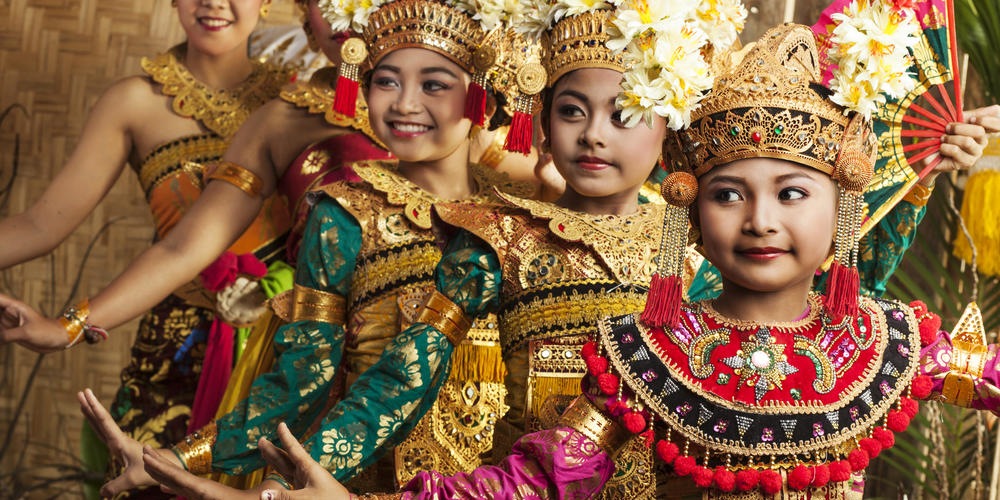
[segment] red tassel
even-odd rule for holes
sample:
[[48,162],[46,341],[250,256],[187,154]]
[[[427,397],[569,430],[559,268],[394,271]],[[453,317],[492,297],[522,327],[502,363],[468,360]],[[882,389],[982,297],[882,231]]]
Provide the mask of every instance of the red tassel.
[[596,342],[592,341],[588,341],[582,348],[580,354],[581,358],[584,359],[597,354],[597,346]]
[[893,447],[895,443],[894,433],[888,429],[881,427],[875,427],[872,432],[873,436],[879,443],[883,450],[888,449]]
[[713,478],[713,483],[716,488],[724,492],[733,492],[736,486],[736,474],[723,466],[717,466],[714,471]]
[[675,473],[679,476],[687,476],[691,474],[696,466],[695,458],[685,455],[681,455],[674,460],[673,464]]
[[851,477],[851,466],[847,460],[841,460],[830,463],[830,479],[835,482],[841,482],[849,480]]
[[765,494],[774,495],[780,492],[782,488],[782,479],[779,473],[774,470],[767,469],[760,472],[760,487]]
[[532,115],[518,111],[515,112],[505,140],[504,149],[507,151],[521,153],[526,155],[530,154],[532,145],[533,135],[533,128]]
[[821,488],[827,485],[831,478],[831,471],[829,466],[825,464],[821,464],[813,467],[814,474],[811,486],[814,488]]
[[605,372],[607,373],[602,373],[597,376],[597,381],[599,388],[603,394],[610,396],[614,395],[617,393],[619,386],[619,379],[615,374]]
[[653,429],[649,429],[641,434],[644,444],[645,448],[651,448],[654,440],[654,434]]
[[915,377],[911,383],[910,394],[912,398],[919,400],[927,399],[930,395],[933,387],[933,382],[929,376],[925,375],[920,375]]
[[623,416],[623,422],[627,430],[628,430],[634,434],[640,434],[646,427],[646,421],[642,414],[633,410],[632,412],[628,413]]
[[482,85],[478,84],[474,80],[469,84],[464,117],[469,119],[476,125],[482,127],[485,122],[485,114],[487,98],[486,92]]
[[879,441],[873,438],[864,438],[859,441],[859,445],[861,449],[865,451],[870,459],[876,458],[881,451],[882,447]]
[[919,404],[913,399],[904,397],[900,399],[901,405],[901,410],[911,418],[915,417],[919,410]]
[[800,464],[793,468],[791,472],[788,475],[788,484],[790,488],[798,491],[802,491],[811,485],[813,474],[809,467]]
[[886,420],[886,424],[889,429],[895,432],[900,433],[905,432],[910,422],[910,417],[905,413],[899,410],[893,410],[888,413]]
[[860,281],[857,268],[853,267],[847,267],[835,260],[829,271],[825,301],[827,309],[835,318],[841,318],[845,316],[854,317],[858,315],[858,300]]
[[338,76],[335,92],[333,110],[338,113],[348,117],[354,117],[356,109],[359,86],[358,82],[342,76]]
[[756,488],[759,484],[760,480],[760,472],[755,469],[745,469],[736,473],[736,488],[740,491],[749,491]]
[[659,440],[656,445],[656,452],[659,458],[668,464],[672,465],[679,455],[679,447],[674,443],[664,440]]
[[682,279],[678,276],[662,276],[658,274],[654,274],[651,279],[650,289],[647,295],[647,301],[641,316],[642,322],[648,326],[657,327],[676,327],[680,318],[680,311],[682,299]]
[[700,488],[707,488],[712,487],[714,475],[712,470],[704,466],[696,466],[691,474],[694,483]]
[[590,374],[595,377],[603,373],[607,372],[608,366],[608,360],[602,356],[597,355],[593,355],[583,359],[584,360]]
[[870,461],[869,455],[862,449],[858,448],[851,451],[849,454],[847,459],[852,471],[857,472],[865,469],[868,465]]

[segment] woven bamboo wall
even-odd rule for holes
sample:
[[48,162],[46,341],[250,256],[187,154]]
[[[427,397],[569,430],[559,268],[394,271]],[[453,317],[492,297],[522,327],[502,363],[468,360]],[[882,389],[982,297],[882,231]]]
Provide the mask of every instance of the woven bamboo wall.
[[[72,151],[91,105],[113,80],[138,72],[140,58],[166,49],[184,37],[168,0],[0,0],[0,110],[17,102],[27,110],[27,115],[15,111],[0,126],[0,187],[11,175],[15,135],[20,135],[20,169],[10,191],[8,204],[0,207],[0,216],[22,212],[38,197]],[[85,387],[92,387],[104,403],[111,400],[119,382],[119,370],[125,365],[135,328],[134,322],[112,332],[112,340],[96,348],[84,347],[44,357],[13,433],[13,443],[0,462],[0,499],[11,493],[10,473],[17,469],[45,477],[65,476],[67,472],[43,467],[52,464],[75,464],[81,419],[74,393]],[[93,294],[145,247],[152,236],[151,223],[134,173],[127,171],[96,210],[52,255],[0,272],[0,292],[11,294],[51,314],[61,309],[67,300]],[[0,346],[0,445],[6,435],[37,356],[23,348]],[[780,22],[784,14],[783,0],[749,0],[746,4],[754,9],[744,37],[751,40],[768,27]],[[70,286],[93,235],[111,221],[115,221],[96,242],[82,274],[79,292],[70,298]],[[79,484],[68,481],[32,493],[30,497],[47,498],[57,495],[80,497]],[[295,22],[296,15],[290,1],[275,0],[267,23]],[[798,21],[806,21],[813,4],[825,5],[826,0],[800,0]]]
[[[139,73],[139,59],[161,51],[184,39],[169,0],[0,0],[0,110],[18,102],[28,113],[13,112],[0,126],[0,186],[4,185],[11,174],[15,135],[20,135],[20,167],[6,206],[0,207],[0,216],[22,212],[37,198],[70,155],[92,104],[109,84],[124,76]],[[48,477],[66,473],[40,467],[51,463],[73,464],[78,451],[81,418],[74,392],[91,386],[104,402],[110,401],[119,383],[119,372],[125,364],[136,326],[135,322],[112,331],[112,340],[96,348],[82,347],[69,352],[45,356],[14,432],[13,444],[0,462],[0,499],[10,494],[9,472],[22,468]],[[0,272],[0,292],[11,294],[50,313],[61,310],[91,238],[107,223],[117,221],[97,240],[84,271],[77,298],[93,293],[124,267],[130,259],[147,246],[152,234],[151,221],[135,176],[129,169],[90,217],[52,255]],[[0,347],[0,446],[11,426],[11,420],[37,356],[20,347]],[[297,23],[297,14],[291,2],[276,0],[266,23]],[[60,494],[74,499],[82,494],[77,483],[65,483],[32,493],[33,498],[48,498]],[[0,245],[17,244],[3,240]]]

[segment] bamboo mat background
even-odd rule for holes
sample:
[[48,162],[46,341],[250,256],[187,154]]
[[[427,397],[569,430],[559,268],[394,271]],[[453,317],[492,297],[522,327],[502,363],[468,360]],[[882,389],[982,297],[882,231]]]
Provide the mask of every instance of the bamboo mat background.
[[[90,108],[109,83],[140,71],[140,58],[160,52],[183,40],[183,33],[168,0],[0,0],[0,110],[16,103],[28,112],[13,111],[0,125],[0,188],[11,178],[16,136],[20,137],[20,166],[4,205],[0,205],[0,217],[22,212],[37,199],[73,150]],[[126,363],[136,327],[135,321],[114,330],[109,341],[97,347],[81,346],[71,351],[47,355],[43,359],[16,426],[10,426],[38,356],[17,346],[0,346],[0,446],[11,429],[12,442],[0,461],[0,500],[30,485],[43,486],[28,493],[28,498],[79,497],[83,494],[75,474],[81,421],[74,392],[88,386],[107,404],[119,386],[119,372]],[[50,255],[0,272],[0,292],[18,297],[51,315],[61,310],[66,302],[95,293],[147,246],[153,234],[151,220],[134,172],[127,169],[106,198],[73,234]],[[752,0],[744,2],[752,12],[742,39],[753,40],[766,29],[781,22],[785,14],[783,0]],[[297,11],[289,0],[275,0],[265,25],[298,24]],[[828,0],[787,0],[795,3],[795,21],[809,24]],[[108,223],[110,227],[95,241],[76,293],[70,297],[72,283],[93,236]],[[17,244],[0,240],[0,245]]]

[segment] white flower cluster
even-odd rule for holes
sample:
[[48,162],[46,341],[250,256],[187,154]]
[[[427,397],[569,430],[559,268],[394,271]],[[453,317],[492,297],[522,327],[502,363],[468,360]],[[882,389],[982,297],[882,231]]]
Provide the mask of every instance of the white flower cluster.
[[[533,3],[527,0],[454,0],[450,2],[442,2],[462,11],[473,15],[473,18],[479,21],[485,31],[491,31],[497,28],[506,29],[521,21],[525,6]],[[349,30],[360,33],[367,24],[370,15],[382,6],[393,2],[393,0],[319,0],[318,6],[334,31],[342,31]]]
[[318,6],[334,32],[345,31],[361,32],[367,24],[369,16],[387,1],[383,0],[319,0]]
[[610,33],[613,37],[607,44],[610,50],[626,50],[626,61],[631,69],[625,74],[621,93],[616,102],[622,111],[622,119],[627,126],[635,126],[641,119],[650,124],[655,114],[666,118],[668,127],[675,130],[688,126],[691,115],[713,83],[708,58],[710,51],[725,51],[733,44],[743,27],[747,12],[740,0],[704,0],[697,2],[686,0],[629,0],[618,7]]
[[912,57],[908,49],[918,42],[917,34],[919,27],[912,10],[894,7],[893,2],[881,0],[855,0],[841,12],[830,16],[838,23],[832,33],[831,44],[828,54],[831,64],[835,65],[830,88],[834,93],[831,99],[838,104],[867,118],[889,97],[895,99],[903,97],[916,86],[916,80],[908,70],[912,64]]

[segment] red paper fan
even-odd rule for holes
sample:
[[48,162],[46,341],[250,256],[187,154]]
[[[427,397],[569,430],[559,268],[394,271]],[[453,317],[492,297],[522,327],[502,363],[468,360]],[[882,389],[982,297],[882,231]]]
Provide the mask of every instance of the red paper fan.
[[[921,28],[918,45],[909,48],[915,60],[910,72],[918,81],[917,86],[908,94],[898,99],[891,99],[873,115],[873,126],[879,141],[879,154],[875,168],[875,175],[865,193],[865,200],[868,205],[868,216],[861,228],[866,233],[894,206],[901,200],[912,187],[942,161],[939,155],[923,165],[919,164],[940,150],[942,136],[946,134],[945,127],[949,122],[963,122],[960,78],[953,69],[957,67],[957,45],[955,41],[953,0],[894,0],[894,4],[912,7]],[[831,19],[833,14],[842,12],[854,1],[881,1],[877,0],[836,0],[822,13],[818,22],[812,27],[816,35],[826,84],[831,77],[830,64],[827,58],[831,34],[837,23]]]

